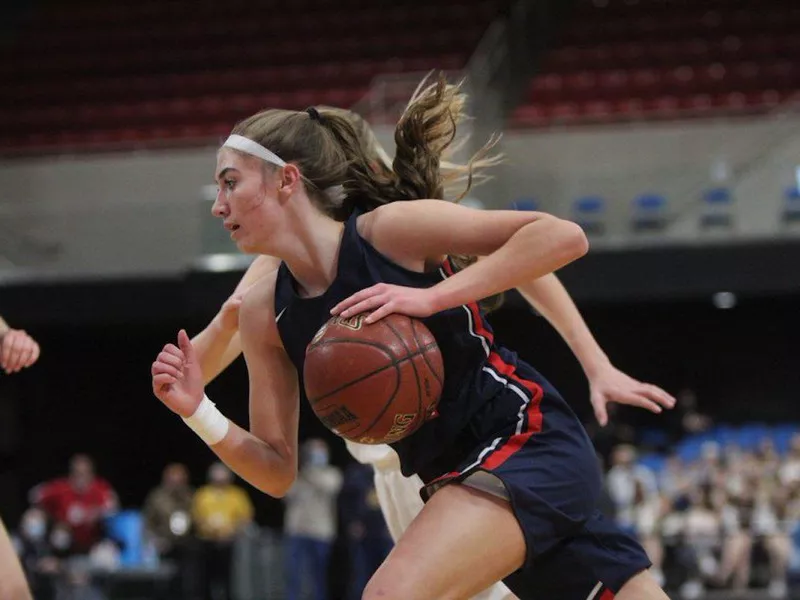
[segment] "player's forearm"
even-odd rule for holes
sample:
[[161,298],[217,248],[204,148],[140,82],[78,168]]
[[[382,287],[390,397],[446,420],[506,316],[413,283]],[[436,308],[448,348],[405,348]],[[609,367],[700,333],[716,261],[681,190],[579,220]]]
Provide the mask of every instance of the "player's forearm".
[[239,340],[239,333],[235,330],[227,330],[220,326],[215,317],[207,327],[192,339],[192,343],[196,351],[203,375],[204,384],[207,384],[214,379],[232,363],[241,353],[241,346]]
[[607,357],[595,339],[569,294],[556,275],[552,273],[518,286],[518,292],[558,331],[580,363],[589,378],[598,369],[609,362]]
[[264,441],[231,422],[227,434],[220,442],[210,447],[229,468],[257,489],[273,497],[283,497],[291,487],[297,475],[297,464],[295,455],[288,446],[279,448]]
[[553,217],[547,217],[532,222],[522,227],[498,250],[430,289],[434,306],[437,311],[476,301],[500,293],[551,273],[584,255],[588,248],[587,240],[580,227],[573,223]]

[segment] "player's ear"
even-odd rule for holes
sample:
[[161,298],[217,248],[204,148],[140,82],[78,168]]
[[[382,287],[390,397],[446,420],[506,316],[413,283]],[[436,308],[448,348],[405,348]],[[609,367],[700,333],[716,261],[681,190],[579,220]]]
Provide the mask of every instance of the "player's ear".
[[279,173],[279,192],[289,195],[297,189],[301,182],[301,175],[299,170],[296,165],[289,163],[282,168]]

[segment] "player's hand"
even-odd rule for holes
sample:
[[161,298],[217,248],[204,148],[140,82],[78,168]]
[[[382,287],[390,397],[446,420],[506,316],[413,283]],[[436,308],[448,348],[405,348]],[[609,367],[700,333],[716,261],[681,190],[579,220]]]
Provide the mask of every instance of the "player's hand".
[[639,381],[629,376],[609,363],[589,378],[591,394],[591,401],[597,421],[601,426],[605,426],[608,421],[607,404],[611,402],[639,407],[655,413],[661,413],[664,408],[672,409],[675,404],[675,398],[657,386]]
[[380,283],[358,292],[333,307],[331,314],[347,318],[363,313],[371,313],[365,318],[365,323],[373,323],[391,314],[396,313],[419,318],[428,317],[436,312],[433,296],[432,288],[419,288],[399,286],[390,284]]
[[175,413],[187,418],[194,414],[203,399],[204,389],[202,371],[196,357],[195,351],[185,330],[181,330],[178,335],[178,346],[167,344],[158,356],[151,369],[153,388],[155,396]]
[[37,342],[23,330],[11,329],[5,333],[0,341],[0,365],[7,374],[15,373],[34,364],[38,360],[40,353],[40,349]]
[[221,330],[234,333],[238,331],[239,323],[239,314],[242,302],[245,295],[250,288],[248,288],[230,296],[222,306],[215,317],[215,321]]

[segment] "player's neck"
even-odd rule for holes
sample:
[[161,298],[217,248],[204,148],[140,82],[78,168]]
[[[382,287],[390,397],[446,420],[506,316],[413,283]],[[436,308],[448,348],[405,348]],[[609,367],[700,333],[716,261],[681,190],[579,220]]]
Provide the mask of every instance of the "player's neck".
[[311,297],[323,294],[336,278],[339,249],[344,231],[344,224],[319,214],[319,218],[312,217],[307,220],[303,219],[304,226],[290,236],[279,255],[284,261],[300,287],[298,291],[302,296]]

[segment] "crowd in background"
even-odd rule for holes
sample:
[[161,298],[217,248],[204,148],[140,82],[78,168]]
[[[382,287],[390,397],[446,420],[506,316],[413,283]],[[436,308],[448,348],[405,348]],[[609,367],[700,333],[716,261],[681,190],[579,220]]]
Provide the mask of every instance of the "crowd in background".
[[[310,439],[302,447],[299,477],[285,499],[283,541],[285,598],[291,600],[312,597],[316,600],[328,598],[328,566],[337,532],[344,531],[350,566],[348,598],[359,599],[365,583],[391,549],[391,541],[378,505],[370,467],[352,462],[344,472],[329,464],[329,450],[324,440]],[[209,466],[207,484],[194,490],[186,466],[176,463],[165,466],[161,483],[150,491],[141,510],[142,569],[171,566],[162,596],[171,600],[230,600],[235,597],[233,590],[234,543],[253,525],[253,506],[245,489],[235,483],[231,471],[217,461]],[[38,485],[31,493],[31,505],[23,515],[13,538],[37,600],[107,600],[99,575],[120,569],[125,545],[131,541],[117,534],[112,524],[120,504],[111,484],[95,474],[93,462],[87,455],[76,455],[70,460],[68,476]]]
[[636,462],[636,450],[630,445],[618,445],[611,454],[611,466],[606,479],[608,493],[617,521],[638,536],[654,564],[654,573],[669,586],[680,588],[682,597],[695,599],[711,588],[725,588],[740,592],[754,585],[766,587],[771,597],[782,598],[788,594],[788,574],[795,560],[793,537],[800,524],[800,435],[795,435],[786,456],[779,455],[772,441],[765,439],[755,451],[745,451],[733,445],[722,447],[714,441],[705,442],[699,460],[686,462],[671,454],[658,472]]
[[[639,463],[634,445],[618,444],[610,452],[603,509],[641,540],[654,564],[653,573],[684,598],[696,598],[712,587],[742,591],[753,585],[765,587],[773,598],[786,597],[789,573],[796,559],[793,538],[800,522],[800,435],[795,435],[785,456],[781,456],[768,438],[754,451],[707,441],[698,460],[686,462],[671,454],[658,471]],[[352,463],[343,472],[329,464],[328,446],[321,440],[309,440],[302,446],[300,477],[285,500],[283,543],[286,600],[329,598],[328,565],[337,534],[345,536],[350,571],[347,598],[358,599],[365,583],[390,550],[391,542],[381,515],[369,466]],[[167,464],[161,483],[150,492],[142,509],[145,564],[171,564],[175,566],[166,597],[177,599],[229,600],[235,597],[231,590],[233,547],[238,535],[253,525],[253,507],[245,490],[234,482],[231,472],[219,462],[209,466],[207,484],[194,490],[185,465]],[[67,477],[42,484],[31,491],[31,506],[23,515],[14,540],[39,600],[102,600],[106,597],[92,574],[116,568],[125,545],[106,524],[120,506],[112,485],[96,475],[90,457],[81,454],[72,458]]]

